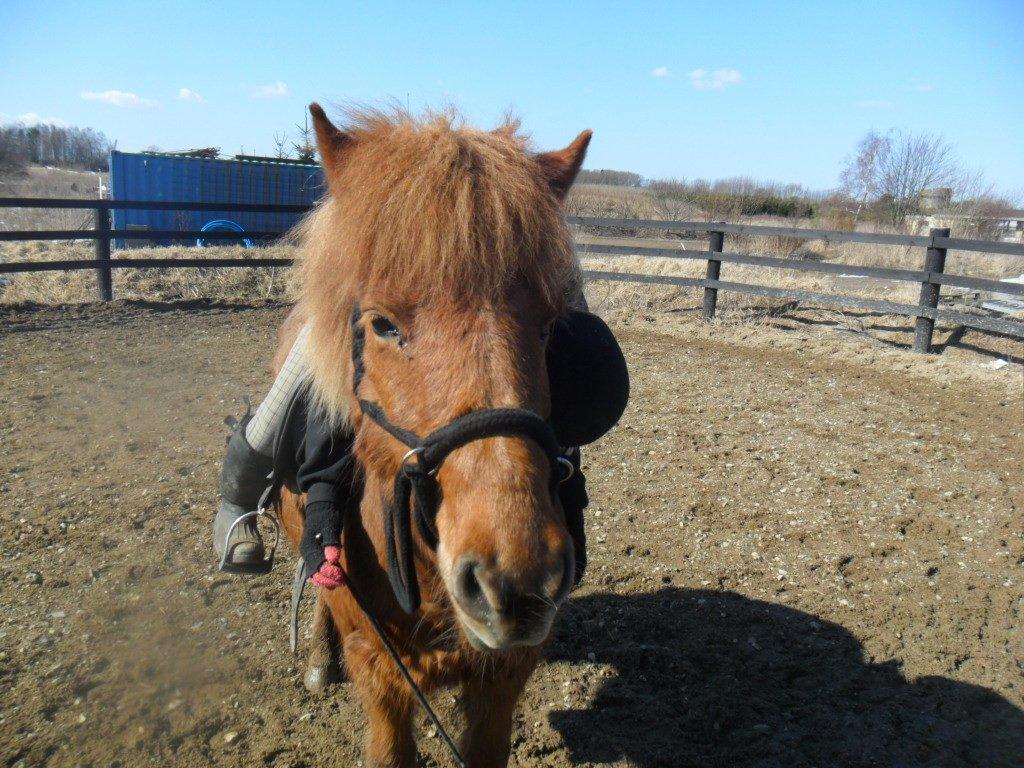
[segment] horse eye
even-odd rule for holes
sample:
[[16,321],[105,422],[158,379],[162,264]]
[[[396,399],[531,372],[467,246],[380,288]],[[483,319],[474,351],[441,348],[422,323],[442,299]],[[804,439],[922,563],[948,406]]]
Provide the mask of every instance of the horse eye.
[[384,339],[401,341],[402,337],[400,331],[396,325],[383,316],[378,315],[373,318],[371,323],[374,333],[379,337]]

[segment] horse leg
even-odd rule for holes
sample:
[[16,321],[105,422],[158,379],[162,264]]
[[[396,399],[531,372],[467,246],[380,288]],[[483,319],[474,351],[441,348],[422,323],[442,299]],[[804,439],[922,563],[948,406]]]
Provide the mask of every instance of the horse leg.
[[469,768],[506,768],[510,754],[514,708],[536,663],[535,659],[524,663],[483,675],[474,675],[463,683],[462,689],[464,705],[469,725],[460,741],[460,749]]
[[363,697],[363,704],[366,709],[369,730],[365,748],[368,765],[372,768],[414,768],[416,756],[415,743],[412,732],[412,699],[403,691],[397,696],[383,696],[379,694],[372,697]]
[[318,589],[311,633],[311,646],[304,678],[304,684],[309,693],[322,694],[327,686],[342,679],[342,671],[340,665],[340,639],[339,631],[331,615],[330,608]]
[[391,663],[389,659],[369,646],[357,630],[346,635],[344,644],[346,668],[359,694],[360,701],[367,719],[368,729],[365,745],[366,762],[370,768],[415,768],[416,751],[412,728],[413,700],[402,679],[386,666]]

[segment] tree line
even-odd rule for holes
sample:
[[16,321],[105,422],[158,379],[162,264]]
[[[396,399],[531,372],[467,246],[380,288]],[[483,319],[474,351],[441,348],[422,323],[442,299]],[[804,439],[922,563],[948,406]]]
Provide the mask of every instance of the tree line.
[[700,179],[690,181],[674,179],[651,180],[646,185],[650,192],[655,206],[664,216],[676,217],[702,216],[708,220],[720,220],[738,216],[773,216],[797,218],[814,216],[820,196],[796,184],[784,184],[758,181],[747,177],[735,177],[713,181]]
[[[698,217],[715,221],[737,216],[811,217],[821,215],[845,217],[850,226],[864,219],[903,227],[910,217],[922,214],[946,215],[968,220],[991,220],[1012,209],[1015,201],[997,193],[981,173],[968,170],[957,159],[955,147],[940,136],[892,130],[886,133],[868,132],[844,162],[836,189],[815,192],[797,184],[783,184],[740,177],[715,180],[647,179],[635,173],[608,169],[580,171],[578,182],[646,189],[655,208],[665,217],[683,219]],[[938,190],[929,202],[924,199],[927,190]]]
[[105,170],[107,166],[107,159],[113,145],[102,132],[89,128],[44,124],[27,126],[20,124],[0,125],[0,173],[20,170],[31,164],[93,170]]
[[629,187],[643,187],[644,179],[640,174],[628,171],[621,171],[609,169],[599,169],[593,170],[581,169],[576,178],[576,183],[583,184],[596,184]]

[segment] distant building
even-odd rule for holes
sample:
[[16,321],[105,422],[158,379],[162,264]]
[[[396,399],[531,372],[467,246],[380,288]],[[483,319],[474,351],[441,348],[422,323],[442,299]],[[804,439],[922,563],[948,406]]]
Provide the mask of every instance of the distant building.
[[919,194],[918,207],[920,213],[908,216],[906,223],[909,231],[923,234],[932,228],[949,227],[955,236],[981,238],[1009,242],[1024,242],[1024,210],[979,210],[975,212],[957,211],[958,205],[953,202],[952,189],[945,187],[925,189]]
[[947,210],[950,206],[952,199],[952,189],[948,187],[924,189],[919,196],[919,205],[920,209],[923,214],[931,214]]
[[1014,209],[1006,212],[1000,217],[996,219],[996,224],[1001,234],[1000,239],[1009,242],[1024,242],[1024,209]]

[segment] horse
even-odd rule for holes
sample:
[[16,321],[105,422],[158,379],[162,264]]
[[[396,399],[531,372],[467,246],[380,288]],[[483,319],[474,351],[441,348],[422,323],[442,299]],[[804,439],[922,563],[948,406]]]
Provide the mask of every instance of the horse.
[[[546,418],[550,408],[544,349],[550,325],[582,296],[581,272],[564,216],[563,201],[582,164],[592,132],[584,131],[564,149],[536,154],[514,120],[490,131],[471,128],[453,111],[414,117],[406,111],[353,110],[339,129],[316,102],[310,108],[329,195],[300,227],[299,301],[279,332],[279,364],[302,324],[309,324],[310,397],[335,424],[353,429],[363,495],[345,515],[341,564],[350,582],[390,638],[417,685],[428,692],[441,686],[459,686],[467,724],[459,747],[469,767],[505,766],[510,754],[514,707],[537,663],[556,614],[573,584],[573,545],[558,499],[549,492],[554,468],[540,446],[518,436],[492,436],[463,445],[449,455],[435,477],[441,491],[436,517],[436,550],[413,532],[414,581],[422,597],[416,611],[406,612],[388,581],[385,530],[394,477],[407,465],[410,449],[364,412],[360,400],[377,402],[391,423],[422,436],[466,414],[490,408],[526,409]],[[377,768],[414,766],[413,696],[348,588],[319,589],[314,629],[321,661],[329,639],[336,641],[368,722],[365,756]],[[302,535],[303,498],[284,489],[277,507],[282,527],[296,546]],[[357,336],[360,372],[356,376],[353,349]]]

